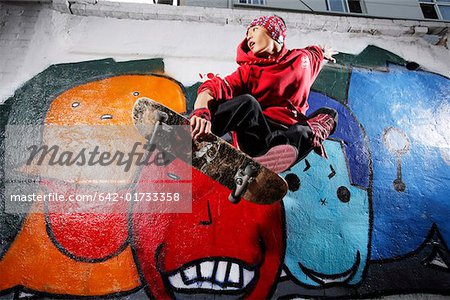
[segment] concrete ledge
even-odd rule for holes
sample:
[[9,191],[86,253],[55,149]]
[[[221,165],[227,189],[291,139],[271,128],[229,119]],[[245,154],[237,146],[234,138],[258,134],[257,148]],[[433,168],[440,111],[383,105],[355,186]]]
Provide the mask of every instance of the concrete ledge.
[[7,4],[22,3],[35,3],[33,4],[40,3],[50,3],[53,1],[51,0],[0,0],[0,2],[7,3]]

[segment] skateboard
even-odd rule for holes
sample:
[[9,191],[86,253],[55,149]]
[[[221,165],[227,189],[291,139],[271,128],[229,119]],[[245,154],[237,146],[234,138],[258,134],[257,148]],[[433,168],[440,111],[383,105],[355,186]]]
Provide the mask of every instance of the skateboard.
[[[241,198],[257,204],[270,204],[276,201],[280,201],[286,195],[288,188],[286,181],[277,174],[253,160],[252,158],[234,147],[224,140],[213,134],[209,134],[194,141],[191,136],[190,123],[188,119],[165,106],[151,99],[143,97],[137,100],[133,108],[133,124],[146,139],[149,145],[153,145],[167,153],[184,161],[230,190],[229,200],[233,203],[238,203]],[[188,146],[181,146],[185,140],[192,141]]]

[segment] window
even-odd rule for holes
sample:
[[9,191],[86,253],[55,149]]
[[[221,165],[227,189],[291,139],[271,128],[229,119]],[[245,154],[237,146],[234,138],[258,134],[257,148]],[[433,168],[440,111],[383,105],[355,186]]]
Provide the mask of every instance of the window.
[[253,4],[266,5],[266,0],[239,0],[239,3],[248,4]]
[[359,13],[363,13],[363,6],[361,2],[363,2],[360,0],[326,0],[327,8],[327,10],[331,11],[344,12]]
[[156,4],[161,4],[172,5],[176,6],[179,5],[178,0],[153,0],[153,3]]
[[328,10],[335,11],[346,12],[344,2],[341,0],[328,0]]
[[419,0],[419,3],[423,14],[425,19],[435,19],[450,20],[450,0]]
[[355,13],[362,13],[362,9],[361,4],[359,0],[348,0],[348,3],[349,11]]

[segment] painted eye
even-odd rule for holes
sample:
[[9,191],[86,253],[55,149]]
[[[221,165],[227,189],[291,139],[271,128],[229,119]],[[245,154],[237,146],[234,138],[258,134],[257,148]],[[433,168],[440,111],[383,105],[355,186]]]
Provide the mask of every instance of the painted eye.
[[133,91],[133,96],[139,96],[140,93],[136,91],[134,93]]
[[101,118],[103,120],[108,120],[113,118],[113,116],[109,114],[104,114],[106,115],[102,115]]
[[78,102],[73,102],[71,106],[73,107],[71,108],[75,108],[79,106],[81,104]]
[[351,197],[351,194],[347,187],[343,186],[340,186],[337,190],[337,196],[339,199],[341,201],[345,203],[349,202]]
[[285,176],[285,179],[288,185],[289,190],[294,192],[298,190],[299,190],[300,186],[301,186],[301,182],[299,178],[296,174],[292,173],[290,173]]
[[180,177],[178,175],[171,173],[167,173],[167,176],[172,179],[175,180],[180,180]]

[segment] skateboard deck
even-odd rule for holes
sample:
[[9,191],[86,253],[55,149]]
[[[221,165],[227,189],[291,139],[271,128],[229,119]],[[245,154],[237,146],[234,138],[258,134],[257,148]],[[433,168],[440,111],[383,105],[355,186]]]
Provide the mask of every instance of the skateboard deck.
[[[286,195],[288,188],[286,181],[277,174],[253,160],[252,158],[234,147],[224,140],[214,134],[210,134],[195,140],[191,139],[190,124],[188,119],[165,106],[151,99],[142,97],[137,100],[133,109],[133,122],[140,133],[146,137],[150,144],[154,144],[158,148],[184,161],[227,188],[231,190],[229,200],[235,203],[239,202],[240,198],[259,204],[270,204],[276,201],[280,201]],[[192,141],[192,148],[188,151],[175,142],[179,140],[187,140]],[[185,125],[176,127],[174,131],[172,126]],[[173,137],[174,133],[179,137]]]

